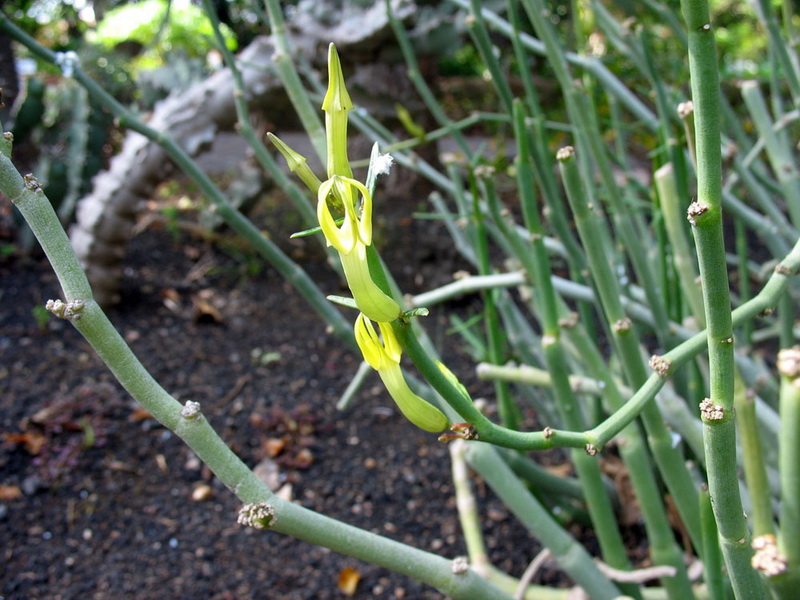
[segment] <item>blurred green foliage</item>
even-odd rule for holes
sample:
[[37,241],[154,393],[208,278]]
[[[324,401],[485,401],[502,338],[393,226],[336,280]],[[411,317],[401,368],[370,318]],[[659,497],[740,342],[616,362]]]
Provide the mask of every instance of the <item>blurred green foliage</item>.
[[[109,50],[123,45],[136,52],[132,59],[132,67],[143,69],[158,67],[164,64],[164,57],[175,51],[179,51],[189,58],[203,57],[214,47],[212,27],[200,7],[182,3],[173,3],[166,0],[147,0],[138,3],[120,6],[108,12],[88,39]],[[235,36],[229,28],[222,26],[228,49],[235,50],[238,44]]]

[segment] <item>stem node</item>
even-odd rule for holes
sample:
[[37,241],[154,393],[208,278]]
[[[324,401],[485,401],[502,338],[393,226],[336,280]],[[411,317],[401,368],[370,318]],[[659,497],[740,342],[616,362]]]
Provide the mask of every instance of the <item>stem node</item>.
[[725,419],[725,411],[723,406],[719,404],[714,404],[710,398],[706,398],[700,403],[699,407],[701,412],[701,418],[707,422],[717,422]]
[[257,503],[244,505],[240,510],[238,516],[237,521],[240,525],[252,527],[261,530],[269,528],[274,526],[276,521],[275,509],[268,503],[263,501]]
[[184,406],[181,410],[181,417],[186,420],[193,420],[198,418],[201,414],[201,407],[199,402],[191,401],[187,401]]
[[70,321],[75,321],[81,318],[86,303],[82,300],[74,300],[65,303],[59,299],[54,300],[49,299],[44,308],[59,318]]
[[780,552],[778,548],[776,537],[771,534],[766,534],[754,538],[752,544],[754,550],[754,554],[751,559],[751,566],[766,577],[774,577],[783,574],[787,569],[787,563],[786,559]]
[[672,364],[672,361],[662,356],[654,355],[650,359],[649,364],[650,368],[662,378],[665,378],[669,376],[669,372]]

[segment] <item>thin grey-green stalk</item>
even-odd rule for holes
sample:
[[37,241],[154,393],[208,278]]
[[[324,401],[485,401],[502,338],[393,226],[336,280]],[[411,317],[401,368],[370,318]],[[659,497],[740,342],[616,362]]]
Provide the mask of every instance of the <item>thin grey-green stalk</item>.
[[785,136],[781,136],[776,132],[765,101],[757,82],[753,80],[742,82],[740,86],[742,96],[755,126],[764,144],[770,164],[783,192],[783,197],[791,216],[792,223],[795,228],[800,227],[800,175],[791,149]]
[[709,410],[703,411],[704,441],[709,487],[727,569],[737,598],[766,598],[768,594],[763,582],[751,565],[750,534],[745,521],[739,492],[736,459],[736,438],[733,407],[734,397],[734,345],[730,301],[722,226],[721,201],[722,164],[721,159],[719,84],[715,43],[707,0],[681,0],[681,6],[688,33],[689,47],[689,63],[696,136],[697,182],[697,199],[688,209],[696,245],[706,316],[710,387]]
[[289,41],[282,8],[278,0],[264,0],[268,16],[271,33],[275,41],[276,51],[272,58],[277,73],[283,84],[289,98],[303,125],[322,164],[326,164],[327,155],[326,136],[318,110],[311,103],[309,96],[302,83],[292,59],[293,50]]
[[512,112],[513,93],[495,52],[486,27],[482,17],[480,0],[470,0],[470,19],[466,20],[467,28],[471,35],[475,46],[478,50],[485,65],[489,71],[491,78],[491,82],[502,102],[503,106],[508,113]]
[[742,450],[744,473],[751,504],[750,514],[752,518],[752,529],[755,536],[766,534],[775,534],[775,530],[772,506],[772,496],[768,480],[766,464],[766,457],[762,450],[762,437],[762,433],[756,417],[756,407],[754,395],[747,388],[741,376],[737,371],[734,392],[734,407],[736,411],[737,424]]
[[[495,303],[495,291],[490,289],[484,293],[484,306],[483,310],[488,350],[488,360],[496,364],[502,364],[505,360],[503,345],[503,335],[500,328],[500,323]],[[480,210],[478,197],[473,197],[473,217],[475,234],[473,247],[478,259],[479,275],[486,276],[491,273],[491,267],[488,248],[488,242],[484,216]],[[511,396],[508,383],[497,380],[494,384],[501,421],[506,428],[513,429],[518,429],[519,417],[519,410]],[[479,187],[483,189],[492,182],[476,175]]]
[[[568,220],[559,192],[551,153],[547,150],[548,140],[545,129],[546,117],[541,107],[535,87],[528,69],[519,68],[525,91],[525,103],[532,118],[530,122],[529,141],[530,151],[532,159],[529,163],[549,211],[548,218],[558,238],[564,246],[570,259],[571,277],[580,283],[584,282],[581,272],[585,265],[585,259]],[[516,59],[519,65],[526,65],[528,55],[521,42],[521,22],[518,3],[514,0],[507,0],[507,10],[513,33],[510,38]]]
[[[630,320],[625,315],[621,305],[617,281],[599,243],[603,223],[597,216],[597,210],[587,204],[584,198],[583,187],[572,148],[559,151],[559,164],[578,232],[585,248],[603,311],[612,335],[612,340],[630,385],[637,388],[646,382],[647,374],[642,359],[639,341]],[[685,464],[681,449],[673,445],[671,436],[655,403],[648,403],[640,412],[649,437],[649,444],[663,477],[696,548],[700,549],[697,492]]]
[[[548,254],[542,241],[543,231],[539,218],[532,175],[529,167],[531,158],[528,135],[522,103],[516,100],[513,105],[514,128],[518,151],[516,162],[517,182],[525,223],[531,239],[531,253],[518,240],[514,247],[518,259],[522,260],[538,293],[537,298],[540,307],[533,307],[540,316],[543,334],[542,340],[545,363],[552,380],[553,388],[562,423],[565,427],[576,430],[583,429],[585,424],[569,380],[569,371],[562,346],[557,303]],[[604,559],[611,567],[627,570],[631,568],[611,504],[604,488],[598,462],[585,452],[575,449],[570,454],[586,496],[588,508]],[[507,228],[496,194],[492,193],[489,197],[493,217],[502,231]],[[637,587],[628,585],[623,588],[628,595],[638,596]],[[532,254],[531,265],[522,257]]]
[[[592,75],[607,89],[617,97],[626,108],[650,129],[654,131],[658,128],[658,118],[599,60],[574,53],[568,51],[565,55],[568,62],[585,70]],[[482,12],[483,18],[489,26],[507,37],[517,35],[509,22],[501,18],[495,13],[489,9],[483,7]],[[526,33],[519,34],[521,43],[529,50],[538,56],[547,56],[547,51],[544,44]],[[448,0],[452,3],[465,9],[469,9],[469,0]]]
[[685,213],[681,208],[672,163],[667,163],[656,171],[654,178],[664,220],[672,251],[673,260],[680,279],[683,293],[690,307],[692,314],[701,328],[705,327],[705,317],[702,294],[697,282],[696,262],[684,229],[686,225]]
[[617,598],[621,593],[597,567],[588,553],[581,545],[556,523],[552,517],[531,494],[503,461],[497,453],[483,445],[469,444],[466,449],[465,456],[470,465],[481,475],[509,509],[549,550],[561,567],[593,598],[598,600]]
[[[579,91],[571,76],[567,58],[549,20],[544,18],[545,7],[541,0],[523,0],[523,5],[530,20],[545,46],[548,59],[559,81],[571,120],[575,127],[575,137],[578,144],[586,150],[581,158],[586,173],[593,172],[591,162],[595,163],[606,192],[605,197],[609,203],[617,232],[645,292],[656,323],[655,332],[662,344],[668,343],[668,321],[662,293],[647,261],[647,254],[643,242],[647,235],[643,227],[636,227],[636,215],[625,208],[623,199],[630,202],[627,192],[623,192],[617,184],[593,111],[588,105],[585,91]],[[605,228],[600,228],[596,233],[607,235]],[[591,197],[591,190],[585,188]]]
[[[751,288],[751,283],[747,265],[749,258],[749,252],[747,234],[744,224],[737,220],[734,223],[735,244],[738,261],[738,267],[740,275],[739,280],[739,294],[741,302],[745,302],[750,299],[752,295]],[[751,347],[753,343],[752,336],[754,329],[754,323],[748,322],[737,331],[741,332],[741,343],[746,347]]]
[[800,454],[800,346],[782,349],[778,354],[777,363],[778,370],[781,375],[780,406],[781,426],[779,442],[779,458],[781,489],[780,522],[780,547],[790,568],[796,573],[800,573],[800,462],[798,458]]
[[[767,30],[770,41],[769,49],[776,54],[783,71],[783,75],[789,86],[794,105],[800,103],[800,76],[797,65],[797,56],[793,51],[794,49],[785,42],[780,33],[780,29],[771,4],[768,0],[757,0],[758,9],[757,13]],[[793,50],[790,57],[790,50]]]
[[[546,369],[539,368],[524,364],[507,363],[503,365],[496,365],[488,363],[479,363],[476,368],[476,374],[480,380],[495,380],[499,379],[524,385],[530,385],[540,387],[552,387],[553,383],[550,372]],[[574,393],[597,396],[603,396],[605,389],[605,383],[601,381],[581,375],[570,374],[569,379],[570,386]],[[623,392],[630,397],[631,393],[628,389]]]
[[[227,66],[231,73],[234,84],[234,103],[238,119],[238,131],[246,141],[253,151],[255,156],[259,163],[271,176],[279,187],[287,193],[301,217],[304,227],[310,228],[318,225],[316,214],[306,196],[294,182],[284,173],[255,132],[250,121],[250,112],[245,97],[246,92],[241,72],[238,67],[235,56],[228,48],[221,33],[219,20],[211,0],[202,0],[204,10],[212,26],[217,44],[217,48],[222,55]],[[333,257],[333,251],[328,252]]]
[[[664,582],[665,587],[673,596],[686,592],[687,575],[684,569],[683,553],[678,546],[670,524],[643,433],[637,424],[630,422],[621,430],[617,439],[620,454],[629,472],[631,480],[642,514],[652,559],[655,564],[671,566],[676,569],[678,579]],[[591,342],[579,323],[576,327],[566,330],[566,336],[570,339],[592,375],[605,383],[604,398],[607,406],[617,414],[625,409],[625,403],[615,376],[607,366],[595,345]]]
[[725,583],[722,569],[723,563],[718,540],[718,531],[716,526],[710,494],[706,485],[701,485],[699,496],[703,546],[703,572],[710,600],[726,600]]
[[386,8],[390,23],[407,66],[407,74],[412,83],[428,109],[434,117],[439,125],[449,131],[465,156],[470,157],[472,153],[460,129],[457,128],[443,110],[429,87],[422,76],[416,56],[403,24],[397,19],[392,8],[390,0],[386,0]]

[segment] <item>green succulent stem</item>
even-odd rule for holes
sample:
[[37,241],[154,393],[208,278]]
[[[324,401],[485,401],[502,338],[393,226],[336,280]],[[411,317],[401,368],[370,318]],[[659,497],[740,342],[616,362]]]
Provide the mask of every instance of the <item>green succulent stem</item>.
[[696,244],[706,317],[710,388],[709,404],[722,410],[709,414],[704,412],[703,423],[704,441],[709,487],[724,557],[735,594],[740,598],[766,598],[768,594],[763,582],[749,562],[752,555],[749,531],[744,518],[739,490],[736,457],[736,438],[734,414],[734,346],[730,297],[723,237],[721,204],[722,190],[719,83],[714,35],[707,0],[681,0],[681,6],[688,33],[689,59],[696,140],[697,182],[697,200],[688,208]]
[[[590,205],[585,198],[577,163],[572,148],[566,148],[559,151],[559,164],[578,231],[583,242],[614,345],[620,355],[623,368],[632,387],[646,388],[648,378],[644,367],[637,335],[631,322],[625,315],[621,302],[617,284],[603,246],[603,223],[598,217],[599,209]],[[642,408],[641,416],[647,430],[653,455],[656,461],[696,548],[700,548],[699,531],[699,516],[697,510],[697,492],[685,466],[681,451],[673,445],[671,436],[655,403],[650,403]]]
[[725,600],[726,596],[725,582],[723,576],[723,560],[720,550],[718,535],[711,499],[707,486],[702,485],[699,494],[703,545],[704,543],[703,558],[704,576],[708,591],[710,600]]
[[586,550],[560,526],[556,522],[519,480],[496,452],[484,445],[468,444],[465,451],[465,456],[470,465],[481,475],[509,509],[538,539],[546,541],[546,545],[557,562],[591,597],[599,600],[617,598],[620,594],[619,590],[597,567]]
[[[631,423],[663,387],[667,379],[656,373],[651,374],[647,379],[625,403],[605,420],[586,432],[573,432],[555,429],[545,432],[525,432],[509,430],[494,423],[482,414],[444,375],[417,338],[410,323],[400,318],[391,324],[401,346],[424,377],[461,418],[474,426],[481,441],[507,448],[521,450],[534,450],[564,447],[584,448],[589,443],[600,449]],[[735,327],[773,308],[782,294],[787,290],[790,279],[800,271],[800,239],[792,250],[776,267],[772,275],[758,294],[749,301],[733,311],[732,321]],[[694,335],[662,356],[670,366],[670,372],[679,369],[707,348],[707,333],[703,331]]]
[[750,515],[752,519],[752,529],[755,536],[766,534],[775,534],[775,528],[773,516],[771,492],[768,479],[766,457],[763,451],[763,435],[756,416],[756,402],[752,391],[747,389],[746,385],[738,371],[735,376],[735,400],[734,405],[742,450],[745,479],[750,496],[751,506]]
[[[525,225],[530,235],[532,252],[528,252],[517,239],[515,251],[519,258],[533,254],[530,260],[523,260],[528,276],[536,288],[543,331],[542,342],[546,368],[551,377],[555,397],[562,423],[569,429],[580,430],[585,427],[583,416],[569,380],[569,370],[561,340],[561,331],[556,293],[553,286],[549,257],[543,242],[543,230],[539,215],[530,165],[531,155],[523,105],[518,100],[513,103],[514,128],[518,150],[516,170]],[[571,452],[572,460],[588,500],[588,508],[604,559],[610,565],[619,569],[631,569],[620,532],[616,524],[612,505],[603,484],[598,462],[584,451],[576,449]],[[498,198],[493,194],[490,201],[494,218],[501,230],[508,228],[498,207]],[[635,586],[625,586],[626,593],[635,597],[639,594]]]
[[680,279],[683,294],[687,301],[692,315],[701,328],[705,326],[705,315],[701,290],[697,282],[698,277],[695,257],[685,231],[686,224],[685,211],[681,209],[684,204],[680,201],[675,173],[672,163],[668,163],[657,170],[654,177],[667,233],[672,250],[674,265]]
[[304,130],[308,135],[321,162],[325,164],[327,158],[325,130],[323,126],[317,110],[312,104],[308,93],[303,85],[292,59],[293,51],[288,35],[282,7],[279,0],[264,0],[269,18],[270,29],[276,46],[276,52],[272,58],[277,73],[291,102],[303,125]]
[[780,530],[780,548],[787,561],[789,568],[800,574],[800,501],[800,462],[798,458],[800,454],[800,345],[780,350],[778,357],[778,369],[781,374],[780,403],[781,426],[779,441],[779,460],[781,487]]

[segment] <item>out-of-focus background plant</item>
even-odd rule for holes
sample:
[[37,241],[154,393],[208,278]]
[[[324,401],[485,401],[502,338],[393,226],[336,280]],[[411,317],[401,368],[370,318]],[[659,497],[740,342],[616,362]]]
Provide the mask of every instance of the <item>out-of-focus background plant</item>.
[[[209,433],[192,430],[198,407],[178,405],[156,386],[118,367],[120,381],[184,438],[248,506],[242,519],[410,574],[454,597],[539,597],[552,591],[496,570],[488,561],[467,464],[550,553],[570,580],[595,598],[634,597],[791,598],[800,577],[797,456],[800,425],[796,318],[800,189],[796,148],[800,74],[796,49],[799,23],[792,3],[571,1],[327,2],[176,2],[149,0],[137,3],[6,3],[0,29],[19,73],[2,73],[8,106],[3,125],[14,133],[12,161],[39,179],[24,182],[7,170],[6,192],[26,213],[40,184],[70,234],[93,287],[92,301],[71,257],[54,260],[71,311],[87,310],[74,323],[113,368],[133,363],[124,346],[104,347],[113,336],[95,304],[114,305],[126,243],[144,220],[222,241],[251,277],[267,262],[291,282],[347,348],[353,348],[352,315],[335,309],[305,269],[264,233],[275,216],[320,244],[335,271],[342,267],[317,230],[316,196],[298,185],[264,137],[267,130],[290,142],[289,166],[313,189],[324,175],[328,145],[319,109],[327,82],[323,63],[329,41],[338,45],[355,110],[349,112],[354,175],[375,193],[375,243],[369,246],[371,277],[407,309],[432,308],[468,294],[480,299],[466,316],[452,314],[450,335],[432,341],[417,313],[383,325],[417,367],[411,386],[447,412],[458,510],[473,572],[461,583],[462,566],[310,514],[268,493]],[[448,284],[405,298],[391,274],[418,269],[416,264],[381,264],[381,220],[398,215],[440,221],[469,272],[443,275]],[[452,372],[435,364],[443,345],[459,345],[474,357],[477,376],[493,383],[495,395],[476,403]],[[235,176],[214,173],[214,163],[230,157],[210,149],[232,130],[248,143]],[[573,476],[555,479],[537,465],[537,451],[553,447],[567,449]],[[640,541],[623,540],[620,509],[627,502],[639,508]],[[374,142],[397,163],[391,177],[375,181]],[[369,371],[363,365],[338,403],[344,408]],[[571,535],[570,522],[591,531],[592,553]],[[31,250],[33,240],[21,222],[14,235],[20,252]],[[166,186],[178,166],[191,180],[179,190]],[[30,224],[39,235],[46,218],[31,211]],[[103,429],[84,421],[87,440]],[[645,561],[633,551],[639,541],[648,548]]]

